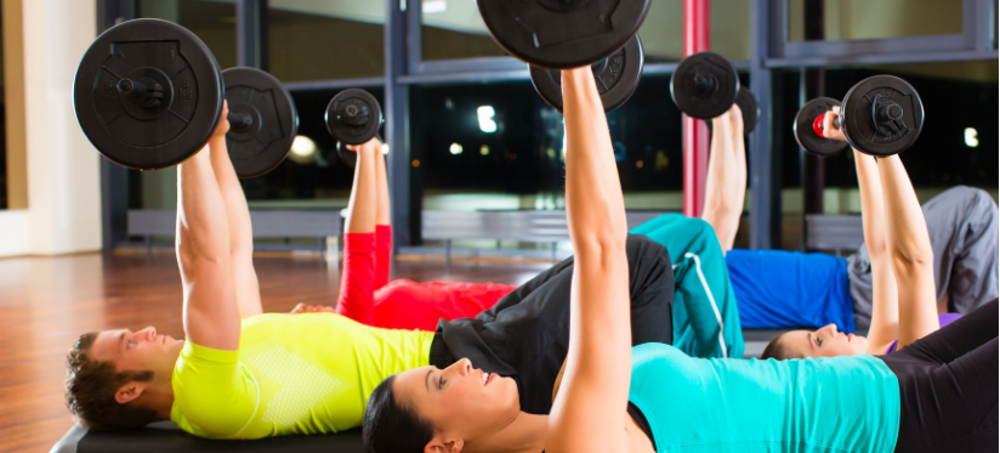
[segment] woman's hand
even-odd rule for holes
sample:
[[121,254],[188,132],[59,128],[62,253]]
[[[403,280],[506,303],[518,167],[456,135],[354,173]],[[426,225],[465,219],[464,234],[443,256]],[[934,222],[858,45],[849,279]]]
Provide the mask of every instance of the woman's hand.
[[840,117],[841,108],[838,106],[834,106],[831,112],[828,112],[825,116],[823,123],[824,138],[837,140],[846,142],[847,140],[841,129],[834,127],[834,120]]
[[321,305],[309,305],[302,303],[298,303],[288,314],[314,313],[319,312],[335,313],[335,308],[331,306]]
[[371,154],[376,153],[381,151],[381,146],[382,144],[378,137],[374,137],[366,142],[360,145],[346,145],[346,147],[349,151],[357,153],[364,153]]

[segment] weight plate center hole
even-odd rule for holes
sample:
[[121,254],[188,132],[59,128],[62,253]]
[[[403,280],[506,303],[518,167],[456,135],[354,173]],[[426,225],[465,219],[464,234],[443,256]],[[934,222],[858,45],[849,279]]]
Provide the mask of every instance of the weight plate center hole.
[[698,72],[694,74],[693,80],[696,88],[701,95],[711,95],[718,89],[718,80],[711,74],[707,74],[702,72]]
[[361,126],[369,123],[370,119],[370,109],[366,106],[359,103],[351,103],[346,105],[338,119],[342,122],[354,126]]

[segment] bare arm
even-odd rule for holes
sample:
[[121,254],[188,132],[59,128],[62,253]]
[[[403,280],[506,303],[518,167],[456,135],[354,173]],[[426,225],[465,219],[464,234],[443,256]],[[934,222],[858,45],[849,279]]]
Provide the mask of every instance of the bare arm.
[[887,245],[891,259],[893,273],[896,279],[899,295],[899,349],[939,329],[933,262],[933,252],[923,213],[905,169],[898,155],[878,159],[878,165],[882,188],[885,198],[887,234]]
[[899,313],[898,308],[898,293],[887,246],[885,210],[880,178],[875,158],[854,150],[854,155],[860,190],[865,244],[869,254],[872,277],[873,301],[871,324],[869,331],[869,354],[884,354],[889,345],[898,338]]
[[376,138],[373,146],[379,151],[375,154],[376,172],[377,207],[376,216],[376,225],[391,225],[390,206],[389,190],[388,185],[385,158],[381,151],[381,142]]
[[232,276],[235,294],[241,318],[247,318],[263,313],[258,280],[253,263],[253,241],[250,214],[245,196],[229,155],[224,135],[213,135],[209,142],[212,165],[225,206],[225,210],[229,225],[229,236]]
[[[176,250],[184,292],[184,327],[187,339],[201,346],[223,350],[238,350],[240,334],[240,317],[235,295],[232,276],[229,223],[222,194],[212,168],[209,152],[205,148],[180,165],[178,171],[178,204]],[[224,113],[215,135],[224,136],[229,126]]]
[[364,144],[348,147],[358,155],[352,189],[345,226],[345,233],[371,233],[375,231],[379,195],[377,185],[377,170],[376,161],[380,152],[377,139],[373,139]]
[[622,191],[602,104],[590,67],[561,71],[566,129],[566,204],[571,239],[576,254],[571,291],[570,340],[565,374],[551,413],[546,443],[548,452],[623,451],[626,446],[625,429],[627,400],[631,367],[631,337],[629,312],[628,263],[625,251],[627,232]]
[[713,119],[713,126],[711,142],[711,151],[708,164],[705,203],[702,218],[712,226],[724,252],[732,249],[739,225],[744,205],[747,175],[742,113],[735,103],[732,108],[719,117]]
[[[854,150],[861,194],[865,242],[870,255],[873,283],[873,311],[869,339],[869,352],[882,355],[894,339],[900,339],[896,350],[938,329],[935,286],[933,271],[933,252],[922,211],[909,179],[897,155],[878,159]],[[834,114],[828,114],[824,121],[824,135],[830,138],[846,141],[846,136],[832,125],[840,109],[835,107]]]

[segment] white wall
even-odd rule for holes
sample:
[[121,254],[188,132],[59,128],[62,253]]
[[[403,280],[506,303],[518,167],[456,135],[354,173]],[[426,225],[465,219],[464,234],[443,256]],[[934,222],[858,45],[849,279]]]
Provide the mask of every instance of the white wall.
[[83,134],[75,117],[72,95],[74,75],[83,54],[96,36],[96,0],[23,0],[23,13],[24,77],[25,111],[6,113],[10,115],[23,115],[26,125],[28,188],[28,210],[4,212],[0,217],[0,256],[32,254],[47,255],[99,250],[101,246],[101,213],[99,155]]

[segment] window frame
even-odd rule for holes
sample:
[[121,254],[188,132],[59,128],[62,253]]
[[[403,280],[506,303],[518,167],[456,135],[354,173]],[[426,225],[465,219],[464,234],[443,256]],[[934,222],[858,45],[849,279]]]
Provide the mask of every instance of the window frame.
[[[751,89],[761,106],[763,120],[750,138],[749,179],[751,183],[750,242],[752,248],[769,248],[780,245],[780,155],[780,125],[774,124],[771,112],[777,79],[772,79],[771,71],[784,68],[881,63],[926,63],[998,59],[995,0],[963,0],[963,31],[958,34],[860,40],[788,42],[787,0],[748,0],[750,4],[750,60],[732,62],[738,70],[750,72]],[[421,0],[384,0],[386,5],[385,38],[385,75],[380,77],[289,82],[284,85],[291,91],[357,87],[382,87],[385,91],[385,135],[394,152],[389,154],[390,191],[393,198],[392,212],[396,246],[411,245],[419,236],[420,187],[413,187],[409,157],[409,85],[491,83],[530,80],[526,65],[511,57],[495,57],[426,61],[422,60]],[[237,0],[237,58],[240,65],[256,67],[266,66],[267,0]],[[104,210],[104,248],[109,251],[126,240],[124,223],[127,195],[125,169],[102,159],[102,194]],[[136,0],[98,0],[98,30],[103,31],[118,21],[135,18]],[[678,63],[657,63],[644,66],[643,75],[665,75],[675,72]]]

